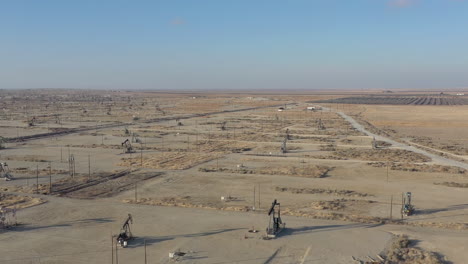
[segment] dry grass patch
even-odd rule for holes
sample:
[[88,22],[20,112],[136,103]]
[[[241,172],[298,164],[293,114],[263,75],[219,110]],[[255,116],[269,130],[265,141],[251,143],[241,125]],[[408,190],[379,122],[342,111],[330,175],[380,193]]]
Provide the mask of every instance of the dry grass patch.
[[[254,149],[254,153],[263,153],[267,154],[272,153],[278,154],[281,150],[281,144],[278,140],[277,146],[272,145],[268,146],[261,146]],[[301,150],[302,148],[302,147],[294,145],[288,144],[287,147],[287,151]]]
[[415,242],[410,240],[407,235],[398,235],[392,240],[391,245],[387,250],[383,261],[374,262],[372,263],[379,264],[440,264],[447,263],[442,257],[437,254],[433,252],[423,250],[414,246]]
[[330,159],[345,160],[349,159],[364,160],[387,161],[397,162],[403,160],[410,162],[428,162],[432,159],[421,154],[410,151],[398,149],[360,149],[350,148],[348,149],[344,149],[336,150],[332,155],[326,156],[319,156],[316,158]]
[[336,144],[332,143],[325,145],[321,145],[320,148],[321,151],[336,151],[337,149],[337,148]]
[[252,174],[275,175],[279,175],[299,177],[314,178],[322,178],[327,176],[327,173],[333,168],[319,165],[308,165],[303,167],[291,166],[282,166],[254,168],[250,169],[245,167],[240,167],[235,169],[210,167],[200,168],[199,171],[204,172],[220,172],[231,173]]
[[363,197],[372,196],[371,194],[363,193],[358,192],[350,190],[337,190],[318,188],[303,188],[281,187],[276,187],[275,190],[281,192],[289,192],[295,194],[324,194],[341,196],[356,197]]
[[[422,164],[400,163],[392,163],[388,165],[391,170],[411,171],[414,172],[434,172],[439,173],[462,174],[466,174],[467,170],[458,167],[452,166],[448,166],[433,164],[435,165]],[[374,167],[386,167],[388,163],[384,162],[371,162],[367,164]]]
[[364,204],[375,203],[375,201],[366,200],[362,200],[346,199],[342,198],[340,199],[336,199],[329,201],[316,201],[311,203],[310,207],[315,210],[330,210],[334,211],[341,210],[345,209],[347,207],[360,204]]
[[247,143],[232,141],[216,141],[209,140],[205,141],[198,141],[195,145],[196,150],[203,153],[212,152],[236,153],[240,153],[244,151],[248,151],[256,147],[256,145],[251,143]]
[[2,158],[2,159],[7,160],[19,161],[36,162],[49,162],[48,157],[44,156],[34,155],[22,155],[20,156],[7,156]]
[[101,173],[92,175],[90,179],[87,175],[76,175],[72,179],[71,177],[63,178],[52,183],[52,194],[49,184],[44,184],[25,186],[12,185],[10,186],[5,186],[1,188],[2,191],[27,193],[49,195],[65,196],[75,198],[87,199],[92,198],[110,197],[128,189],[134,188],[135,183],[144,181],[161,175],[163,173],[153,172],[135,172],[138,170],[130,171],[125,170],[112,173]]
[[279,142],[281,138],[279,135],[269,134],[264,133],[252,132],[237,133],[235,134],[231,131],[223,131],[217,134],[213,134],[209,135],[209,139],[219,140],[228,139],[233,139],[241,141],[263,142]]
[[145,168],[158,169],[179,170],[183,170],[191,168],[195,166],[215,159],[223,156],[222,152],[203,153],[193,152],[168,152],[164,153],[160,153],[148,155],[144,156],[142,161],[140,157],[130,158],[122,158],[121,162],[117,164],[117,166],[130,167],[141,167]]
[[468,183],[464,183],[450,182],[444,182],[440,183],[434,183],[434,185],[441,185],[449,187],[466,188],[468,188]]
[[199,208],[217,210],[237,211],[241,211],[245,212],[247,211],[251,211],[251,206],[225,206],[225,204],[220,202],[218,203],[212,203],[208,204],[198,203],[194,202],[190,196],[185,196],[183,197],[175,197],[153,198],[141,198],[135,201],[135,199],[124,199],[123,201],[124,203],[137,204],[151,205],[156,206],[171,206],[176,207],[195,208]]
[[[17,174],[21,174],[36,175],[37,171],[32,169],[24,167],[19,167],[21,168],[16,168],[10,169],[10,170],[13,175]],[[65,170],[61,170],[53,169],[50,171],[49,170],[48,168],[43,168],[38,171],[39,172],[39,176],[48,176],[50,172],[52,175],[63,174],[65,174],[69,172]]]
[[27,196],[14,195],[10,194],[6,194],[0,193],[0,207],[6,207],[12,209],[14,208],[19,209],[26,208],[44,203],[46,202],[46,201],[40,198]]
[[25,186],[21,186],[15,185],[5,186],[1,187],[1,190],[7,192],[13,192],[28,193],[33,194],[37,193],[42,194],[48,194],[49,192],[49,185],[41,184],[40,183],[38,187],[35,186],[37,185]]

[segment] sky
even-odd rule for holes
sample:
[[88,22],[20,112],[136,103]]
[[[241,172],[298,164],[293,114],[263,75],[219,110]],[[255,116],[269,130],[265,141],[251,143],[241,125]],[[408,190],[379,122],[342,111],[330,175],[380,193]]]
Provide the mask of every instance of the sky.
[[69,88],[92,89],[220,90],[315,89],[449,89],[468,88],[468,0],[151,0],[0,0],[0,89],[33,88]]

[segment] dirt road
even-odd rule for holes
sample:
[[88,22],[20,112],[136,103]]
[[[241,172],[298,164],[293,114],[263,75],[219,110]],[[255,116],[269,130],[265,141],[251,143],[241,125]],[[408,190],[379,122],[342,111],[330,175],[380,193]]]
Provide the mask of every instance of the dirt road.
[[352,125],[355,129],[366,134],[371,137],[375,137],[375,140],[384,141],[392,144],[392,146],[424,155],[431,158],[432,162],[443,165],[461,167],[459,168],[468,169],[468,164],[447,158],[439,156],[418,148],[402,143],[393,140],[376,134],[372,133],[364,128],[364,127],[351,117],[347,115],[342,112],[336,112]]

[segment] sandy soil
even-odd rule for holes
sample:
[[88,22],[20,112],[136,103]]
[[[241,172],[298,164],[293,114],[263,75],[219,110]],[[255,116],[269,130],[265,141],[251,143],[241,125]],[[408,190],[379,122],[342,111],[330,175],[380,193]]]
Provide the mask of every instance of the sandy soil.
[[[10,230],[0,232],[0,241],[8,241],[7,245],[0,247],[0,263],[111,263],[111,235],[117,234],[128,213],[133,215],[132,231],[137,238],[125,249],[117,248],[120,263],[143,262],[145,239],[149,263],[170,263],[168,254],[179,249],[189,254],[179,261],[185,263],[359,263],[353,260],[370,261],[387,248],[394,234],[408,234],[422,249],[439,253],[453,263],[463,263],[468,256],[464,249],[467,242],[468,225],[466,200],[468,179],[464,170],[454,166],[461,163],[444,163],[423,151],[412,152],[397,142],[372,150],[373,137],[355,128],[354,124],[335,112],[336,107],[306,112],[307,101],[337,95],[171,94],[97,92],[85,95],[76,91],[69,96],[29,97],[28,102],[46,117],[39,117],[36,126],[28,127],[24,120],[32,115],[31,109],[20,108],[0,92],[5,110],[0,116],[0,132],[7,137],[17,137],[15,132],[27,134],[42,133],[51,128],[86,127],[87,131],[18,142],[10,140],[0,152],[0,161],[8,164],[15,180],[0,182],[0,190],[17,192],[7,194],[42,199],[47,203],[19,210],[17,217],[21,225]],[[266,241],[261,239],[269,220],[267,212],[274,198],[280,202],[287,228],[277,239]],[[402,192],[412,191],[415,214],[402,220],[400,213]],[[47,194],[51,183],[56,188],[71,188],[64,194],[36,195],[36,183]],[[69,156],[74,155],[76,174],[73,179],[69,174]],[[136,152],[126,154],[121,144],[127,138]],[[290,134],[286,154],[279,151],[287,130]],[[128,168],[133,172],[117,178],[109,177]],[[99,122],[116,125],[108,128],[95,128]],[[61,124],[56,123],[53,113],[60,110]],[[286,110],[279,112],[276,105],[286,105]],[[406,117],[409,123],[420,116]],[[248,233],[253,226],[260,233]],[[375,116],[382,106],[374,106]],[[363,107],[355,106],[352,110],[361,109],[365,118]],[[347,112],[346,105],[337,110]],[[228,112],[252,107],[246,111]],[[325,129],[318,126],[319,118]],[[427,136],[434,138],[430,131]]]

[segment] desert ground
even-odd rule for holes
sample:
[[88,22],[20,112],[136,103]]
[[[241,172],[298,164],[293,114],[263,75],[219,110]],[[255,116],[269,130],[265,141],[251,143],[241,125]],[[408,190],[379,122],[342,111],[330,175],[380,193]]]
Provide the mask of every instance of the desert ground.
[[[5,210],[4,227],[0,231],[0,263],[302,263],[465,263],[468,255],[465,249],[468,242],[468,168],[467,127],[465,98],[449,94],[404,92],[388,94],[379,91],[359,92],[294,92],[290,94],[275,92],[224,93],[220,92],[177,93],[163,92],[56,90],[0,90],[0,162],[7,163],[12,180],[0,182],[0,206]],[[275,198],[280,203],[282,220],[287,226],[273,239],[265,239],[270,219],[268,213]],[[133,237],[125,248],[116,245],[116,237],[129,213],[134,220],[130,225]],[[402,193],[411,192],[415,213],[409,217],[401,215]],[[184,252],[184,256],[168,257],[173,252]]]

